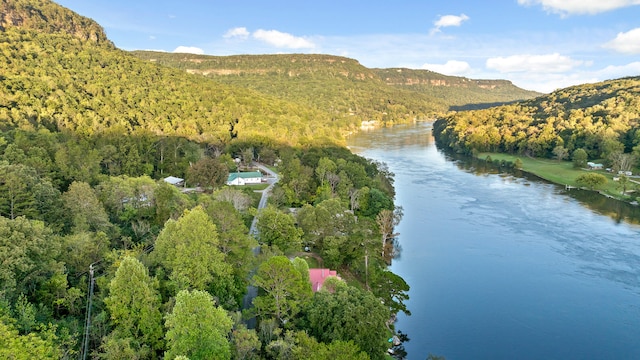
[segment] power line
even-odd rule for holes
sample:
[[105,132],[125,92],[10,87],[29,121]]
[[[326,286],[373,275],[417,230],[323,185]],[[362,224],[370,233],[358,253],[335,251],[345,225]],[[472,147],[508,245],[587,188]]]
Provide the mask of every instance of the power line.
[[89,265],[89,273],[90,277],[89,282],[89,291],[88,296],[86,317],[85,328],[85,333],[83,339],[83,344],[82,359],[84,360],[87,358],[89,341],[89,336],[91,321],[91,315],[92,301],[94,290],[95,279],[94,278],[94,266],[95,262]]

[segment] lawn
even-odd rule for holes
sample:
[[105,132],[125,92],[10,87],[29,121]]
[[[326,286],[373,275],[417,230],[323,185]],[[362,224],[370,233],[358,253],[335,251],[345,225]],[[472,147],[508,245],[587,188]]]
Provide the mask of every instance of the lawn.
[[[631,200],[621,195],[621,190],[617,182],[613,181],[613,174],[603,170],[593,170],[577,169],[573,167],[573,163],[569,161],[561,161],[549,159],[522,157],[508,154],[498,153],[480,153],[477,158],[484,159],[489,156],[494,160],[514,162],[519,158],[522,162],[522,170],[533,174],[544,179],[557,184],[579,187],[575,180],[581,174],[594,171],[603,175],[608,179],[607,184],[598,189],[607,195],[623,200]],[[634,184],[630,184],[627,189],[632,189]]]

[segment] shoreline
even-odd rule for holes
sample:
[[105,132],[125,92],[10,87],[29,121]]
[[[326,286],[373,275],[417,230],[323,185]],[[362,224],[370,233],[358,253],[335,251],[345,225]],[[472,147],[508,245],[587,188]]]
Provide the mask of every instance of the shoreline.
[[[574,169],[572,162],[546,159],[521,157],[509,154],[497,153],[480,153],[472,157],[478,160],[489,162],[499,166],[505,165],[515,170],[514,161],[519,158],[523,165],[518,170],[540,178],[557,185],[564,186],[569,189],[577,189],[595,192],[603,196],[636,206],[638,205],[637,197],[619,194],[620,190],[613,179],[616,175],[602,170]],[[607,177],[607,183],[603,188],[597,189],[591,189],[583,187],[575,182],[575,177],[581,173],[596,172]],[[638,182],[631,180],[630,188],[637,186]],[[552,167],[555,171],[548,171]],[[640,195],[636,191],[635,195]]]

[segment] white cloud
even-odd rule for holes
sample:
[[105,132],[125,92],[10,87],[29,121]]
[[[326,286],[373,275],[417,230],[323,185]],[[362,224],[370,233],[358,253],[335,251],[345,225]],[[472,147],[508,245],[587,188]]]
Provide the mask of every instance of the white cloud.
[[545,93],[549,93],[555,90],[576,85],[599,82],[607,80],[631,76],[640,73],[640,62],[634,62],[624,65],[611,65],[604,68],[585,71],[581,71],[562,73],[545,74],[543,75],[535,73],[514,73],[509,75],[509,79],[516,85],[529,90],[533,90]]
[[432,34],[442,31],[440,29],[444,27],[449,27],[454,26],[459,27],[465,21],[469,20],[468,16],[464,14],[458,15],[460,16],[454,15],[446,15],[442,16],[434,22],[434,27],[431,31],[431,35]]
[[580,14],[595,14],[617,9],[635,5],[640,5],[640,0],[518,0],[518,4],[528,6],[540,4],[546,11],[563,15]]
[[304,48],[314,48],[315,44],[310,41],[305,39],[301,37],[297,37],[290,34],[281,32],[276,30],[263,30],[261,29],[254,32],[253,35],[254,38],[265,42],[279,48],[301,49]]
[[172,52],[177,53],[183,53],[200,54],[204,54],[204,50],[200,48],[196,47],[180,46],[179,46]]
[[458,76],[469,73],[471,70],[471,66],[465,61],[450,60],[443,64],[432,64],[426,63],[422,65],[422,68],[436,72],[442,74],[454,76]]
[[531,55],[527,54],[521,55],[516,55],[505,57],[497,57],[486,59],[486,68],[497,70],[502,73],[524,72],[537,73],[557,73],[569,71],[578,66],[585,65],[590,65],[584,61],[571,59],[570,57],[561,55],[557,53],[542,55]]
[[636,28],[624,33],[618,33],[617,37],[603,46],[610,48],[618,52],[628,54],[640,54],[640,28]]
[[630,76],[629,74],[636,74],[640,73],[640,61],[638,62],[634,62],[624,65],[615,66],[613,65],[608,66],[601,70],[597,72],[599,78],[603,80],[609,79],[613,79]]
[[225,38],[237,38],[244,39],[248,38],[250,34],[248,30],[244,27],[237,27],[227,31],[223,36]]

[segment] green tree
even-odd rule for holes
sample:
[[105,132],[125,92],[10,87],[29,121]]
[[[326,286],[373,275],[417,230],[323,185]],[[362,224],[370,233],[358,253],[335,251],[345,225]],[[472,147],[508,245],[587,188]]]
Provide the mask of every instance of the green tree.
[[569,153],[569,151],[561,145],[557,145],[552,151],[558,161],[561,161],[568,157]]
[[162,324],[162,316],[159,309],[160,305],[160,297],[146,267],[135,258],[128,256],[122,260],[114,277],[109,284],[109,295],[104,301],[112,321],[115,326],[115,337],[129,341],[131,345],[142,358],[150,358],[162,349],[162,339],[163,335]]
[[88,141],[75,139],[75,141],[67,141],[64,146],[59,148],[55,155],[55,162],[58,166],[63,179],[69,183],[75,181],[89,183],[95,185],[101,170],[100,164],[102,157],[98,149],[95,149]]
[[275,245],[281,250],[286,253],[292,251],[300,250],[302,242],[301,241],[302,231],[295,226],[295,222],[293,216],[285,213],[272,206],[268,206],[260,211],[258,215],[257,227],[259,234],[259,238],[261,242],[270,246]]
[[263,290],[264,294],[259,296],[254,299],[253,303],[258,314],[265,318],[271,316],[275,317],[281,324],[285,324],[295,316],[312,295],[311,285],[308,281],[308,273],[304,277],[287,257],[283,256],[274,256],[261,264],[253,278],[254,285]]
[[41,359],[46,360],[50,359],[55,360],[63,358],[63,353],[56,343],[57,338],[53,332],[49,330],[41,334],[31,333],[24,335],[20,335],[19,332],[4,319],[0,318],[0,358],[4,359],[21,360]]
[[624,174],[620,174],[618,178],[618,187],[622,189],[622,194],[625,195],[630,182],[629,178]]
[[79,232],[62,237],[62,241],[65,265],[70,274],[76,275],[87,272],[90,264],[103,259],[109,250],[110,244],[108,237],[103,233]]
[[229,170],[227,166],[219,161],[217,158],[203,157],[191,166],[189,168],[187,172],[187,177],[186,179],[188,183],[194,186],[199,186],[205,189],[215,189],[225,184],[228,178]]
[[383,359],[387,346],[387,340],[390,334],[385,326],[390,314],[389,310],[370,292],[350,286],[339,286],[334,288],[332,293],[324,289],[315,293],[311,302],[306,309],[305,316],[308,334],[325,343],[330,343],[334,341],[351,341],[373,359]]
[[390,312],[395,314],[401,311],[408,315],[412,315],[404,302],[410,298],[408,294],[410,287],[403,278],[392,272],[386,269],[378,269],[380,270],[373,273],[371,290],[377,297],[381,299],[383,304],[384,304],[389,308]]
[[0,216],[0,297],[11,301],[16,298],[18,294],[26,294],[31,301],[36,298],[36,292],[44,290],[44,284],[56,274],[62,274],[64,270],[63,264],[57,261],[60,251],[60,243],[50,230],[43,222],[19,217],[11,220]]
[[224,309],[215,306],[213,299],[206,291],[195,290],[191,291],[182,290],[177,294],[175,305],[171,313],[165,317],[167,330],[165,337],[167,342],[167,351],[164,358],[171,359],[182,355],[192,360],[205,359],[231,359],[231,351],[228,338],[233,322]]
[[254,237],[249,235],[247,226],[246,226],[240,213],[235,209],[231,203],[224,201],[214,201],[206,206],[206,210],[216,227],[219,235],[218,247],[225,257],[225,263],[229,265],[232,270],[233,280],[225,283],[219,281],[212,284],[216,289],[211,289],[211,293],[216,295],[220,304],[228,309],[235,308],[240,304],[249,280],[249,273],[254,267],[256,257],[252,251],[258,244]]
[[297,331],[295,334],[295,346],[292,351],[291,359],[302,360],[328,360],[339,359],[362,360],[366,360],[370,359],[366,353],[361,351],[357,345],[352,341],[334,341],[328,344],[319,342],[314,338],[310,336],[304,331]]
[[240,324],[232,331],[231,336],[233,355],[233,359],[244,360],[255,360],[259,359],[259,352],[261,348],[261,343],[257,335],[255,330],[246,328],[245,324]]
[[596,173],[586,173],[580,175],[575,179],[576,183],[582,186],[587,187],[592,190],[603,185],[607,183],[607,179],[604,175]]
[[584,149],[580,148],[574,151],[572,156],[573,166],[576,168],[585,168],[587,165],[588,155],[587,153]]
[[315,173],[320,183],[323,184],[328,178],[329,174],[335,174],[337,170],[337,166],[334,161],[326,157],[322,157],[319,161],[317,166],[315,170]]
[[337,199],[330,199],[324,201],[313,207],[310,205],[305,205],[297,214],[298,223],[304,234],[303,239],[306,245],[314,246],[323,252],[325,239],[330,236],[341,236],[352,233],[356,222],[354,215]]
[[360,206],[360,210],[362,215],[373,218],[381,211],[384,209],[393,210],[394,206],[393,203],[393,199],[388,196],[383,192],[375,188],[364,190],[363,195],[367,195],[361,197],[362,201]]
[[36,182],[36,174],[34,169],[19,164],[15,165],[4,164],[0,166],[0,195],[0,214],[9,218],[13,219],[21,215],[32,217],[36,214],[35,199],[32,189]]
[[192,206],[189,198],[174,186],[162,181],[161,181],[155,189],[153,196],[155,203],[155,224],[160,227],[162,227],[168,219],[177,219],[184,211]]
[[96,194],[89,184],[84,182],[73,182],[67,191],[62,196],[63,203],[68,212],[68,216],[72,223],[74,232],[97,231],[108,232],[112,226],[103,205],[99,200]]
[[521,159],[520,158],[516,158],[514,162],[514,168],[517,169],[522,169],[523,165],[523,163]]
[[152,255],[154,259],[169,271],[169,277],[179,289],[193,289],[206,290],[217,277],[227,277],[231,272],[230,266],[224,260],[224,256],[219,249],[219,238],[216,226],[201,207],[197,207],[191,210],[186,210],[178,220],[169,220],[158,236]]

